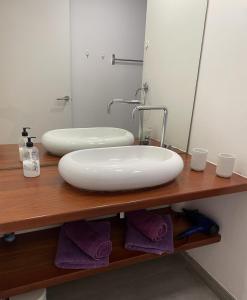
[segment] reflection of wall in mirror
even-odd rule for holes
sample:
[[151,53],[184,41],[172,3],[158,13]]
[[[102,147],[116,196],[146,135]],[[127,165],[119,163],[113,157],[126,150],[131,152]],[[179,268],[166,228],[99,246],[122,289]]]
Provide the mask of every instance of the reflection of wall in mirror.
[[69,0],[40,0],[36,1],[28,0],[0,0],[0,41],[1,45],[0,66],[0,88],[1,92],[0,111],[0,143],[18,143],[22,126],[28,126],[32,127],[32,134],[40,138],[44,131],[55,128],[67,127],[72,125],[71,114],[71,104],[55,100],[58,98],[70,94],[70,40],[69,31],[70,27],[69,10]]
[[126,65],[122,64],[110,65],[112,54],[116,54],[116,58],[131,59],[143,59],[146,15],[146,0],[71,0],[71,23],[72,45],[72,81],[73,103],[73,123],[75,127],[104,126],[109,126],[120,127],[131,131],[136,134],[138,118],[132,121],[131,114],[134,105],[119,104],[113,105],[110,116],[106,108],[109,101],[115,98],[130,99],[134,99],[136,90],[141,87],[142,77],[142,65]]
[[[44,132],[51,129],[71,127],[111,126],[125,128],[137,134],[137,120],[131,120],[131,107],[124,105],[117,105],[113,107],[111,116],[107,114],[106,106],[109,100],[116,98],[133,99],[136,89],[141,86],[142,76],[142,66],[111,65],[111,57],[113,53],[122,58],[143,59],[143,49],[145,32],[146,12],[146,0],[39,0],[35,1],[29,0],[1,0],[0,5],[0,25],[2,29],[0,33],[1,50],[0,63],[0,87],[1,93],[0,114],[0,127],[6,130],[1,130],[0,143],[18,143],[21,127],[29,125],[32,129],[32,134],[40,138]],[[73,102],[55,100],[71,94],[71,82],[72,84]],[[71,60],[72,62],[72,79],[71,76]],[[73,123],[72,120],[72,105],[73,107]]]
[[[169,113],[166,137],[167,144],[186,150],[189,131],[198,69],[207,2],[206,0],[148,0],[147,11],[146,36],[146,46],[143,76],[143,82],[148,82],[150,89],[147,98],[147,103],[153,105],[161,104],[167,106]],[[145,115],[146,126],[152,127],[153,137],[159,139],[162,122],[162,116],[157,112],[152,112]]]

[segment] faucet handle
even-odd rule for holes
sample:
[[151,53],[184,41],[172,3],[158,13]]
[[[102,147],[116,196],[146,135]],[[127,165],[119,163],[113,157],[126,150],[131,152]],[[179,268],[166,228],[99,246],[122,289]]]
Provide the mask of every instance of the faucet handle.
[[149,89],[148,83],[146,81],[143,85],[143,87],[137,89],[135,94],[135,98],[137,96],[139,92],[143,90],[145,93],[146,95],[148,93]]

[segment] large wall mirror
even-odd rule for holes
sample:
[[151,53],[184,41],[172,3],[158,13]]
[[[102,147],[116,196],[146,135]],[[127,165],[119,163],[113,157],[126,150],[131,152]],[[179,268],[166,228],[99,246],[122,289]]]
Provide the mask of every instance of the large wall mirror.
[[[138,137],[139,125],[139,117],[132,119],[132,110],[136,105],[119,103],[111,107],[111,114],[107,109],[108,103],[114,99],[137,100],[146,105],[168,107],[168,117],[165,143],[182,150],[186,150],[190,128],[207,6],[207,0],[0,0],[0,41],[1,45],[0,66],[0,169],[19,167],[17,146],[21,133],[22,127],[31,127],[31,135],[36,136],[39,143],[43,134],[50,130],[64,128],[110,127],[126,129]],[[143,130],[148,130],[153,139],[159,140],[162,126],[162,111],[144,111],[143,116]],[[59,158],[53,158],[42,148],[41,164],[56,164]],[[112,61],[114,57],[117,59],[115,65]],[[146,84],[147,89],[140,89]]]

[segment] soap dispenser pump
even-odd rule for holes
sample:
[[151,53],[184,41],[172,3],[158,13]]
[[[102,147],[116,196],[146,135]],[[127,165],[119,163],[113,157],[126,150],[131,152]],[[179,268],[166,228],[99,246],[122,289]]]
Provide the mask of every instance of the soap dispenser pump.
[[33,145],[32,139],[37,137],[29,137],[28,136],[25,150],[23,154],[23,172],[25,177],[38,177],[40,174],[40,169],[39,152],[38,148]]
[[27,130],[32,128],[28,127],[23,127],[22,133],[21,136],[19,143],[19,158],[22,163],[23,159],[23,156],[24,150],[26,146],[28,135],[28,134]]

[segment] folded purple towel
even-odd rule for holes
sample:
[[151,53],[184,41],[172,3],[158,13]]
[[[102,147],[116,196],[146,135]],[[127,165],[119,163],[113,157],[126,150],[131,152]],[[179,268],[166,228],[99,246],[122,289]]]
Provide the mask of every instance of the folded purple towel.
[[77,221],[73,222],[64,224],[64,229],[66,234],[68,238],[72,241],[84,252],[89,256],[96,260],[109,256],[112,250],[112,243],[110,240],[110,222],[95,222]]
[[128,250],[139,251],[148,253],[152,253],[161,255],[165,252],[170,254],[174,252],[173,235],[173,227],[172,220],[170,215],[166,215],[162,217],[165,222],[167,226],[167,232],[163,240],[159,241],[152,241],[137,230],[132,224],[128,223],[127,224],[127,229],[125,243],[125,248]]
[[136,211],[127,213],[127,219],[130,224],[131,224],[139,231],[148,238],[152,240],[153,241],[159,241],[163,239],[166,234],[167,230],[167,226],[166,223],[163,217],[159,215],[149,211],[143,210],[138,210],[140,211]]
[[109,257],[106,257],[99,260],[95,260],[87,255],[82,251],[66,236],[64,228],[62,226],[60,233],[58,245],[57,252],[55,260],[55,264],[58,268],[67,269],[90,269],[102,267],[109,265]]

